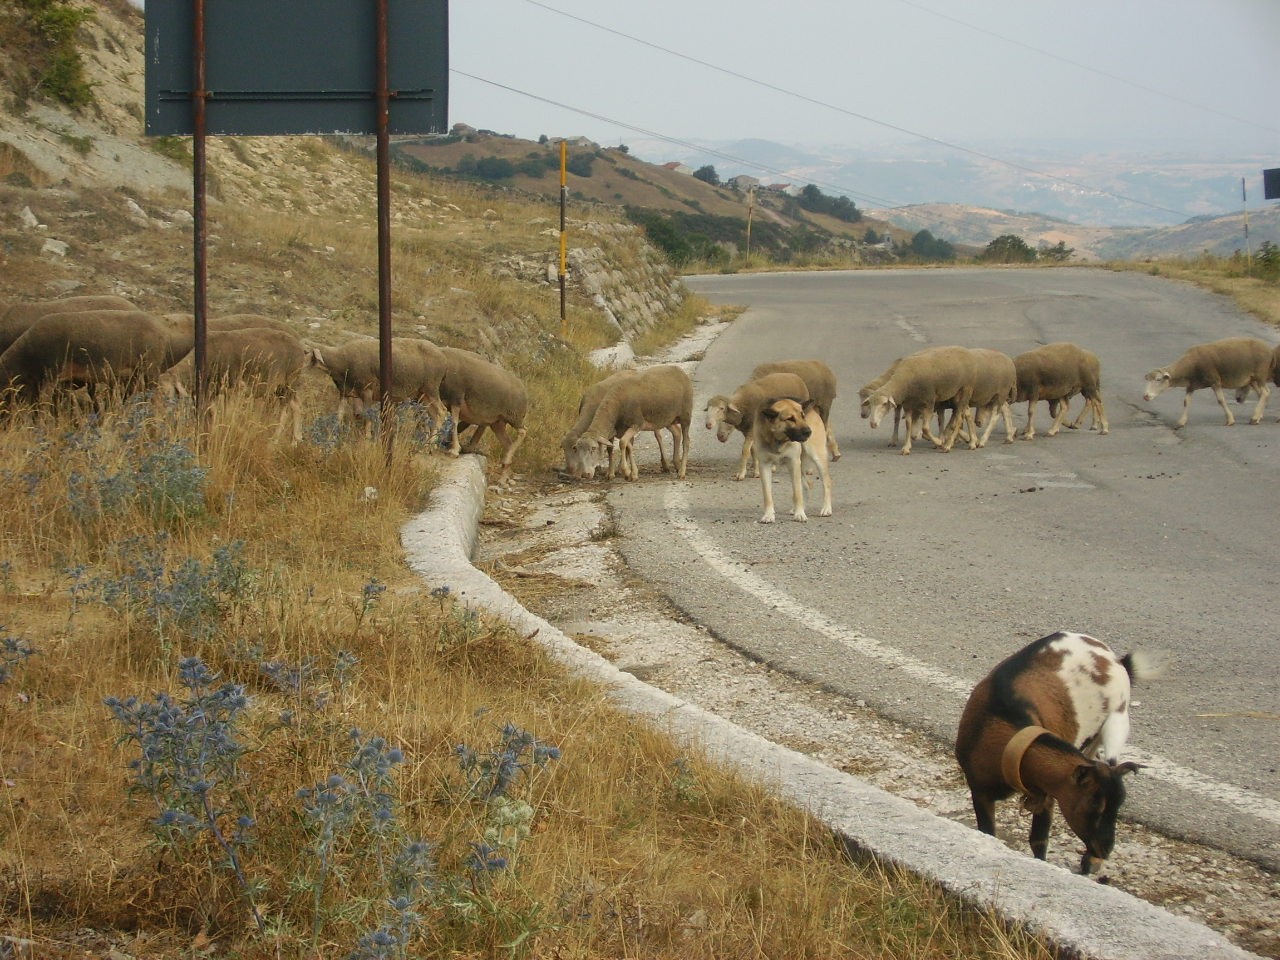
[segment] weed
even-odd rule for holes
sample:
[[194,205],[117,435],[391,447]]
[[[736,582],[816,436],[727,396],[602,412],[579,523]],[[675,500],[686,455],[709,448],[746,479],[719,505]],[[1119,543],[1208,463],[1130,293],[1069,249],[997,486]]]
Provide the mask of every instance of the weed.
[[247,749],[238,738],[238,724],[249,703],[242,687],[231,683],[216,685],[219,677],[211,673],[199,657],[189,657],[179,662],[178,679],[190,694],[180,702],[161,691],[152,702],[111,697],[104,701],[114,718],[126,729],[122,740],[136,742],[142,755],[129,763],[135,775],[135,789],[152,797],[160,814],[151,823],[159,841],[177,850],[194,846],[193,841],[202,834],[210,834],[223,858],[223,865],[234,874],[240,892],[260,932],[264,925],[256,901],[261,889],[246,878],[240,851],[248,844],[255,822],[244,791],[245,781],[238,762]]
[[[14,674],[15,670],[37,652],[26,639],[5,634],[0,637],[0,684],[7,683]],[[0,634],[4,631],[4,627],[0,625]]]

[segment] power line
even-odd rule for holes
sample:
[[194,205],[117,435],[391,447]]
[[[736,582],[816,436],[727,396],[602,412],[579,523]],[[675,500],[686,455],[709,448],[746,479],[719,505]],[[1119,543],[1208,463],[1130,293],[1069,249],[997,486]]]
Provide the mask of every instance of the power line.
[[[450,73],[568,111],[677,146],[692,150],[704,155],[743,165],[764,173],[796,179],[791,172],[742,158],[728,153],[631,124],[523,90],[451,67]],[[855,191],[840,185],[804,178],[816,186],[821,186],[831,190],[838,190],[854,198],[882,206],[906,206],[901,202]]]
[[663,53],[795,99],[931,143],[954,150],[1031,175],[1155,210],[1185,219],[1189,213],[1111,191],[1082,182],[1052,174],[1012,161],[956,144],[851,110],[845,107],[812,97],[681,52],[553,7],[538,0],[525,0],[525,2],[550,12]]
[[1279,128],[1228,113],[1207,105],[1195,102],[1089,65],[984,28],[923,5],[912,0],[897,0],[902,4],[968,29],[1076,68],[1191,108],[1216,115],[1229,120],[1273,133],[1280,132]]

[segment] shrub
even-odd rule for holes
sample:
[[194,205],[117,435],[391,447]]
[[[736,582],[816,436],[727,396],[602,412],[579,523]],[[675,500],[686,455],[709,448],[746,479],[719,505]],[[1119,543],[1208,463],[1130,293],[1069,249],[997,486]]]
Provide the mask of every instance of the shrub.
[[979,255],[978,259],[985,262],[994,263],[1027,263],[1034,262],[1037,258],[1037,252],[1031,247],[1019,236],[1008,234],[997,237],[989,242],[984,251]]

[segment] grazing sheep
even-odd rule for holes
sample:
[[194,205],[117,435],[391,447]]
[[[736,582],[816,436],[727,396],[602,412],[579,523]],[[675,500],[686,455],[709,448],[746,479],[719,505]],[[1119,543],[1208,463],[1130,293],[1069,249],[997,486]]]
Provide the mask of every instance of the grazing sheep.
[[639,371],[636,377],[622,381],[611,388],[601,400],[594,416],[574,445],[575,455],[586,476],[590,476],[610,459],[608,452],[615,438],[619,441],[622,475],[630,481],[639,477],[632,447],[633,436],[642,431],[669,429],[673,436],[673,460],[678,478],[686,475],[690,426],[692,419],[693,389],[691,380],[683,370],[673,365],[662,365]]
[[1070,342],[1057,342],[1038,347],[1015,356],[1014,361],[1017,371],[1017,402],[1027,402],[1027,421],[1022,436],[1029,441],[1035,437],[1034,421],[1035,407],[1039,401],[1048,401],[1053,422],[1046,435],[1055,437],[1067,415],[1070,399],[1077,394],[1083,395],[1085,403],[1079,415],[1069,428],[1075,429],[1087,413],[1092,413],[1092,427],[1098,427],[1101,435],[1108,435],[1109,429],[1101,394],[1100,361],[1096,355]]
[[794,373],[778,372],[755,377],[740,385],[731,396],[717,395],[710,398],[704,408],[706,429],[716,431],[716,437],[722,443],[726,442],[735,428],[744,435],[739,462],[733,479],[739,481],[745,478],[748,461],[753,465],[753,475],[758,478],[760,474],[759,460],[754,455],[753,439],[755,415],[767,402],[784,397],[802,402],[810,399],[809,391],[803,379]]
[[[308,351],[294,334],[272,328],[245,328],[229,330],[210,329],[207,334],[206,371],[211,395],[243,384],[259,394],[269,393],[281,401],[282,410],[276,433],[277,441],[282,434],[288,421],[292,421],[292,438],[295,443],[301,440],[301,405],[295,389],[296,381],[308,363]],[[159,376],[158,392],[169,399],[190,395],[194,389],[195,360],[194,350]]]
[[[503,448],[501,462],[503,475],[508,472],[515,453],[526,434],[524,422],[528,409],[527,393],[523,383],[516,375],[468,350],[446,346],[443,350],[447,362],[445,374],[440,384],[440,397],[453,419],[453,439],[449,454],[456,457],[462,452],[460,435],[466,426],[473,425],[477,428],[467,442],[467,453],[475,449],[486,427],[492,430]],[[515,435],[508,435],[509,428]]]
[[[294,334],[294,328],[285,321],[263,315],[247,313],[239,313],[206,317],[206,330],[231,330],[257,328],[267,328]],[[194,315],[189,313],[173,313],[163,315],[166,321],[174,324],[194,326]]]
[[[312,346],[309,351],[309,364],[327,372],[339,393],[338,417],[341,423],[349,409],[353,417],[364,420],[367,436],[373,425],[366,417],[366,409],[375,405],[380,393],[380,342],[375,338],[357,338],[338,346]],[[446,410],[441,398],[441,384],[448,366],[448,359],[439,347],[427,340],[409,337],[393,337],[392,341],[391,402],[398,403],[415,401],[423,403],[442,424]]]
[[1190,347],[1174,364],[1147,372],[1144,400],[1150,401],[1170,387],[1185,387],[1182,413],[1174,428],[1182,428],[1187,422],[1191,395],[1196,389],[1211,388],[1226,415],[1226,426],[1234,425],[1235,419],[1224,397],[1223,389],[1254,390],[1259,393],[1259,400],[1249,422],[1254,425],[1262,419],[1270,390],[1266,382],[1273,377],[1274,352],[1270,344],[1256,338],[1234,337]]
[[0,316],[0,355],[39,318],[47,315],[65,313],[76,313],[99,310],[139,310],[137,306],[125,298],[113,295],[84,295],[59,299],[12,304]]
[[[967,411],[976,377],[974,352],[962,347],[949,346],[929,348],[903,358],[883,383],[870,391],[862,403],[861,416],[869,420],[871,428],[876,429],[888,409],[901,410],[906,419],[903,455],[910,455],[914,425],[918,422],[925,426],[925,436],[931,438],[927,430],[927,421],[935,412],[939,404],[953,402],[957,411]],[[964,417],[954,415],[942,438],[933,440],[940,450],[947,453],[954,444]]]
[[831,368],[821,360],[812,359],[808,360],[785,360],[761,363],[751,373],[753,380],[772,373],[792,373],[804,380],[809,393],[809,397],[813,399],[826,429],[829,460],[833,462],[840,459],[841,454],[830,424],[832,406],[837,395],[837,379]]
[[[577,419],[562,439],[561,446],[565,454],[566,472],[572,477],[581,478],[586,471],[575,450],[576,442],[593,418],[601,400],[614,385],[637,375],[635,370],[621,370],[587,388],[579,403]],[[660,431],[654,429],[653,434],[657,443],[662,473],[669,472],[670,466],[666,458]],[[615,467],[612,444],[606,476],[611,480]]]
[[191,333],[177,329],[155,316],[137,310],[99,310],[86,312],[47,315],[35,321],[0,357],[0,387],[8,387],[19,402],[36,402],[43,387],[50,384],[57,390],[86,386],[92,398],[99,383],[120,383],[127,393],[151,382],[192,348]]
[[1126,795],[1122,777],[1140,768],[1133,762],[1119,762],[1119,755],[1128,740],[1131,679],[1147,679],[1155,674],[1139,654],[1118,658],[1105,643],[1078,633],[1058,632],[1034,642],[1003,661],[974,688],[962,712],[954,752],[969,787],[979,830],[995,835],[994,803],[1020,792],[1033,815],[1029,842],[1034,856],[1044,860],[1055,800],[1072,830],[1087,846],[1079,869],[1085,874],[1110,855],[1114,846],[1117,813]]

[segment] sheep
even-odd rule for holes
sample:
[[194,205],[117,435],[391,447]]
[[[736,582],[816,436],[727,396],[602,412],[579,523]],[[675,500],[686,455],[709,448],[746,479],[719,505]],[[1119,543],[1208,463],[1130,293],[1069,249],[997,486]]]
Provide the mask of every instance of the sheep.
[[[874,430],[889,409],[900,409],[906,417],[906,439],[901,451],[903,455],[910,455],[913,429],[918,420],[923,425],[941,403],[952,401],[957,411],[967,411],[976,378],[975,358],[972,351],[962,347],[933,347],[904,357],[881,385],[871,390],[862,402],[861,415]],[[964,417],[954,416],[942,438],[933,440],[943,452],[948,452],[954,444]],[[932,439],[925,424],[924,435]]]
[[1075,429],[1087,413],[1092,412],[1092,426],[1099,428],[1100,435],[1108,435],[1109,427],[1101,394],[1100,361],[1095,354],[1069,342],[1055,342],[1015,355],[1014,361],[1017,372],[1017,402],[1027,402],[1027,421],[1021,437],[1029,441],[1035,437],[1034,418],[1036,405],[1040,400],[1048,401],[1053,422],[1046,435],[1055,437],[1067,415],[1070,399],[1077,394],[1083,395],[1085,403],[1079,415],[1069,428]]
[[50,314],[73,313],[97,310],[139,310],[137,306],[123,297],[112,295],[83,295],[67,298],[12,304],[0,316],[0,355],[39,318]]
[[1185,387],[1182,413],[1174,428],[1183,428],[1187,422],[1191,395],[1195,390],[1207,387],[1213,390],[1219,404],[1226,414],[1226,426],[1234,426],[1235,418],[1224,397],[1223,388],[1253,390],[1258,391],[1259,399],[1249,423],[1256,425],[1262,418],[1270,391],[1267,382],[1273,375],[1273,348],[1262,340],[1246,337],[1233,337],[1190,347],[1175,363],[1147,372],[1144,400],[1150,401],[1170,387]]
[[467,442],[467,453],[475,449],[486,427],[492,430],[503,448],[501,462],[503,476],[508,473],[515,453],[527,433],[524,422],[528,409],[528,400],[525,385],[516,375],[470,351],[458,348],[444,347],[446,370],[440,385],[440,397],[453,419],[453,436],[449,456],[458,457],[462,451],[460,436],[465,426],[473,425],[477,428]]
[[[565,456],[567,475],[580,479],[586,472],[575,450],[575,443],[590,423],[601,400],[614,385],[637,375],[635,370],[621,370],[587,388],[579,403],[577,419],[562,439],[561,446]],[[658,447],[661,472],[669,472],[670,466],[666,458],[660,431],[654,429],[653,434]],[[611,480],[614,474],[615,463],[611,446],[606,476]]]
[[[380,341],[370,338],[356,338],[338,346],[312,346],[307,353],[310,365],[324,370],[330,377],[339,394],[338,416],[340,423],[348,411],[357,419],[365,419],[367,436],[373,425],[366,417],[366,409],[374,404],[380,393]],[[441,384],[448,366],[448,360],[443,351],[428,340],[409,337],[393,337],[392,341],[391,402],[419,401],[442,425],[446,411],[440,395]]]
[[[247,313],[237,313],[211,316],[206,319],[206,327],[208,331],[217,330],[234,330],[254,328],[268,328],[292,334],[295,330],[288,322],[263,315]],[[182,325],[194,325],[194,316],[189,313],[173,313],[163,315],[167,322]]]
[[808,360],[784,360],[761,363],[753,369],[751,376],[754,380],[772,373],[792,373],[804,380],[810,396],[814,401],[826,429],[829,460],[833,462],[839,460],[841,455],[831,424],[831,409],[837,394],[837,380],[831,368],[821,360],[812,359]]
[[1119,755],[1128,740],[1131,680],[1151,678],[1155,673],[1141,654],[1116,655],[1105,643],[1080,633],[1057,632],[1032,643],[997,665],[973,690],[961,714],[954,753],[967,781],[979,831],[995,835],[994,803],[1020,792],[1033,815],[1029,840],[1034,857],[1045,860],[1054,801],[1058,804],[1071,830],[1086,844],[1079,871],[1085,874],[1110,855],[1114,846],[1117,813],[1125,797],[1123,776],[1140,768],[1135,762],[1119,762]]
[[153,380],[192,348],[192,333],[178,329],[150,314],[135,310],[98,310],[89,312],[52,314],[39,318],[0,355],[0,387],[10,388],[16,401],[34,403],[43,387],[51,384],[56,388],[87,387],[92,397],[98,383],[119,382],[128,392]]
[[794,373],[778,372],[754,377],[739,386],[731,396],[715,395],[708,400],[704,408],[706,429],[716,431],[716,437],[722,443],[726,442],[735,428],[744,435],[739,462],[733,479],[738,482],[745,478],[748,461],[753,464],[753,476],[760,477],[759,463],[754,453],[753,438],[755,415],[768,401],[784,397],[803,402],[811,398],[804,380]]
[[[974,357],[975,373],[969,406],[953,415],[963,415],[968,419],[970,430],[970,449],[984,447],[996,423],[997,414],[1003,418],[1006,432],[1005,443],[1014,443],[1015,430],[1010,405],[1016,393],[1017,375],[1014,361],[1002,352],[990,349],[979,348],[970,350]],[[987,420],[986,427],[982,434],[978,435],[978,424],[985,416]],[[978,409],[978,418],[974,418],[970,408]]]
[[678,478],[686,476],[690,425],[692,420],[693,388],[689,376],[676,365],[662,365],[639,371],[637,377],[622,381],[610,389],[602,399],[591,421],[575,443],[575,454],[588,477],[607,461],[609,449],[615,438],[619,440],[622,474],[629,481],[639,477],[631,444],[637,432],[667,428],[673,435],[673,460]]
[[[292,421],[292,437],[294,444],[301,440],[301,405],[295,389],[296,381],[308,364],[308,351],[294,334],[273,328],[246,328],[229,330],[210,329],[207,334],[206,372],[212,393],[243,384],[250,385],[256,392],[269,391],[281,402],[283,408],[276,433],[277,440],[283,432],[287,421]],[[191,394],[194,382],[194,351],[160,374],[157,386],[159,394],[170,399]]]

